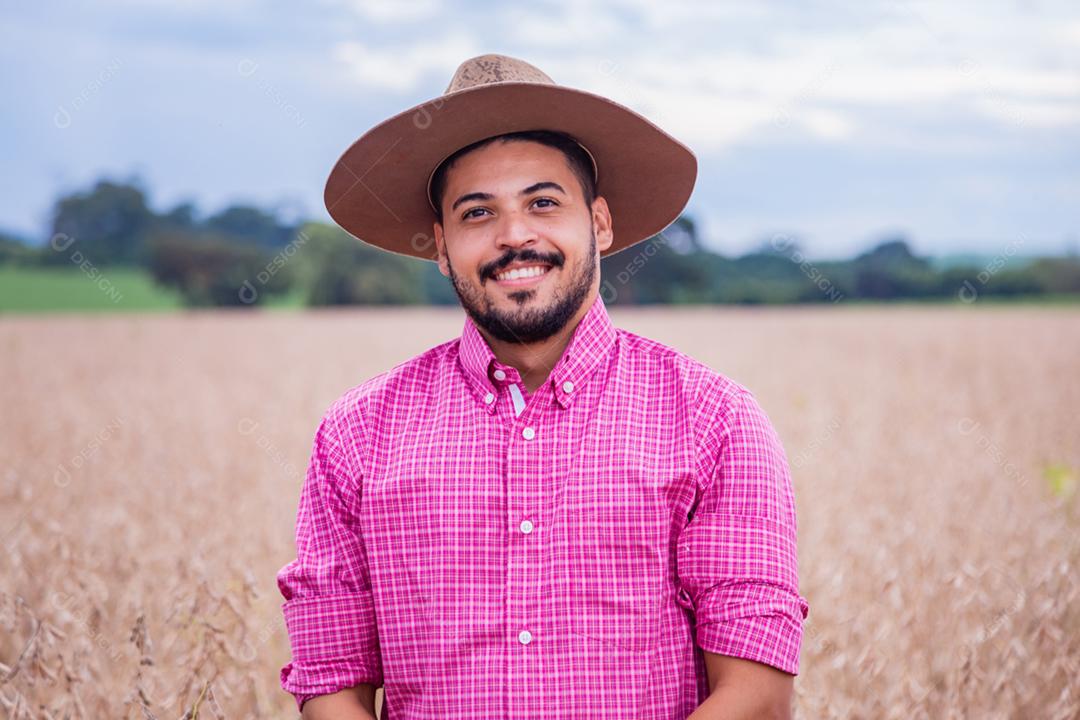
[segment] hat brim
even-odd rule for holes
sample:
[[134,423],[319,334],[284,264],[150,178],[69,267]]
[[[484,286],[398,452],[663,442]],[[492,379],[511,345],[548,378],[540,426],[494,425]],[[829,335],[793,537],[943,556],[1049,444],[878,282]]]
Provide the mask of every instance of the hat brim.
[[611,255],[661,232],[681,214],[696,182],[697,160],[691,150],[638,113],[604,97],[564,86],[527,82],[504,82],[473,87],[440,97],[405,110],[370,129],[344,151],[329,175],[323,197],[329,214],[349,235],[388,251],[431,261],[438,257],[432,230],[436,217],[426,195],[426,183],[434,167],[459,148],[489,137],[511,132],[540,129],[559,131],[572,135],[593,154],[598,168],[597,193],[605,198],[611,210],[614,240],[602,256]]

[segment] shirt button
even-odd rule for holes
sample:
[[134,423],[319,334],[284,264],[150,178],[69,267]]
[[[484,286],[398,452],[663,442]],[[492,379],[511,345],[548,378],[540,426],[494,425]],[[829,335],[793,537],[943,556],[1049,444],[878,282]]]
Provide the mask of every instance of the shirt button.
[[521,644],[526,645],[530,643],[532,639],[532,635],[530,631],[524,630],[520,632],[518,637]]
[[506,374],[502,369],[496,369],[493,374],[495,378],[500,381],[505,380]]
[[529,520],[525,520],[520,523],[520,531],[525,534],[529,534],[533,531],[534,527],[533,523]]
[[567,381],[563,383],[563,389],[566,393],[570,393],[574,390],[574,385],[571,381]]
[[493,402],[495,398],[494,394],[493,394],[489,392],[484,397],[484,401],[486,404],[490,404]]
[[535,430],[530,427],[525,427],[522,432],[523,437],[527,440],[532,440],[535,436]]

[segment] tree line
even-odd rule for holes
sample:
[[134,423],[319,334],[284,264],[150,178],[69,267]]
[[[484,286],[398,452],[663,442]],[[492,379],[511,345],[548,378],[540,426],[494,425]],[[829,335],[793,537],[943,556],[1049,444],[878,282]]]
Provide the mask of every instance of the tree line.
[[[99,267],[144,267],[159,285],[177,290],[188,306],[256,306],[276,295],[293,291],[309,306],[342,305],[457,304],[453,289],[434,263],[382,251],[354,239],[335,225],[308,221],[284,222],[276,212],[249,205],[234,205],[202,219],[192,203],[182,203],[161,214],[151,209],[140,183],[99,180],[90,190],[60,196],[51,211],[51,236],[32,243],[0,233],[0,263],[34,266],[69,266],[76,254]],[[1073,255],[1012,261],[1010,247],[987,262],[938,268],[929,258],[914,255],[905,237],[886,238],[850,260],[809,261],[796,238],[778,235],[767,239],[753,252],[730,258],[702,247],[693,219],[685,214],[661,234],[601,260],[601,294],[607,304],[735,303],[739,304],[834,303],[847,299],[865,300],[950,299],[968,302],[984,297],[1080,295],[1080,259]]]

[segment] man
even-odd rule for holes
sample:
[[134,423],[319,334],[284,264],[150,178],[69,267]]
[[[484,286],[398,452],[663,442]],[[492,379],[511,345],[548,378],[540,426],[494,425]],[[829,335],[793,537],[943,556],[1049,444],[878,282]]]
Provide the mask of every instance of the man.
[[798,593],[795,510],[788,465],[779,439],[751,391],[672,348],[613,326],[600,293],[599,259],[659,233],[679,215],[694,184],[697,166],[692,153],[639,115],[598,96],[556,85],[538,69],[514,58],[489,54],[462,63],[442,98],[396,116],[367,132],[342,156],[327,182],[326,203],[335,220],[358,238],[392,252],[435,260],[467,312],[463,334],[350,389],[330,406],[318,427],[297,517],[297,557],[277,575],[293,654],[281,674],[282,687],[295,695],[304,718],[374,718],[374,689],[384,687],[383,718],[789,718],[807,603]]

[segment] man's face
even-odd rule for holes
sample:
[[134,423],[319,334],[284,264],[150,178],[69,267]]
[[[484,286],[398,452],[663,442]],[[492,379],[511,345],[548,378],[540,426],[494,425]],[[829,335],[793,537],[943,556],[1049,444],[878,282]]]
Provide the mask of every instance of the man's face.
[[[612,245],[611,219],[605,199],[597,198],[590,209],[585,203],[582,187],[561,151],[534,141],[494,141],[459,158],[449,171],[442,203],[443,221],[434,228],[441,272],[450,278],[461,303],[477,325],[504,342],[528,343],[543,340],[559,332],[598,291],[598,253]],[[508,270],[526,274],[520,277],[503,276]]]

